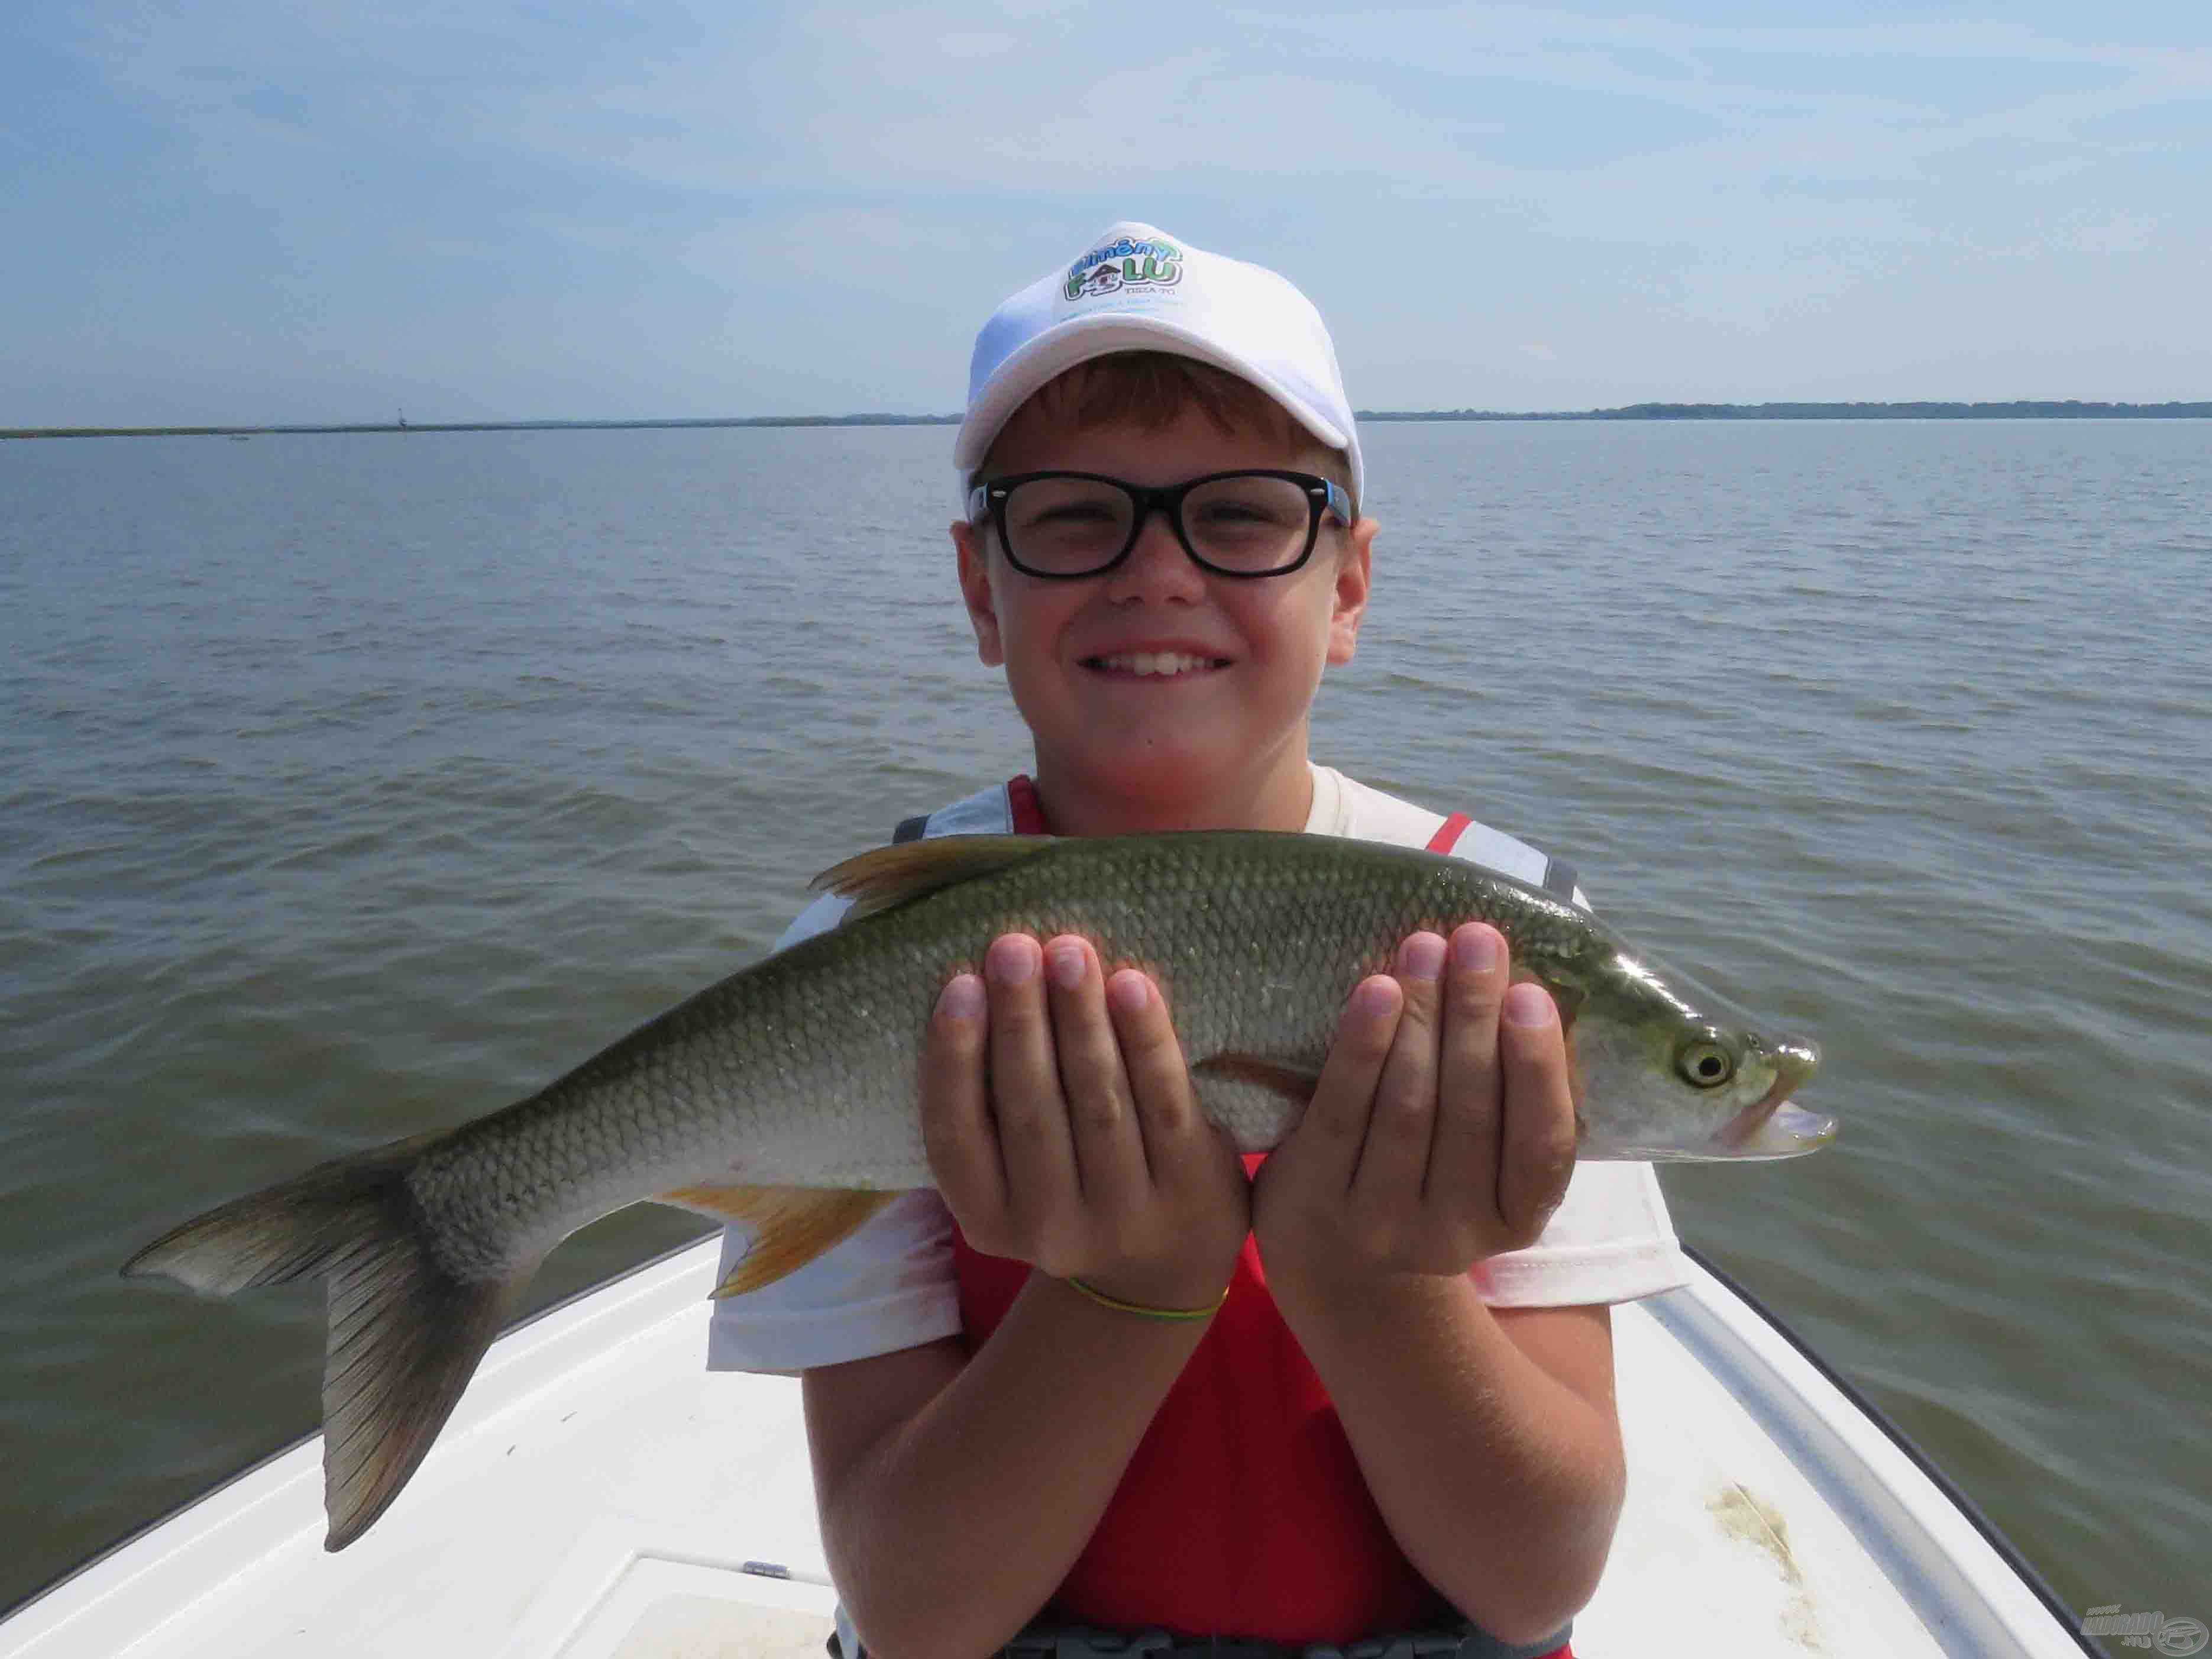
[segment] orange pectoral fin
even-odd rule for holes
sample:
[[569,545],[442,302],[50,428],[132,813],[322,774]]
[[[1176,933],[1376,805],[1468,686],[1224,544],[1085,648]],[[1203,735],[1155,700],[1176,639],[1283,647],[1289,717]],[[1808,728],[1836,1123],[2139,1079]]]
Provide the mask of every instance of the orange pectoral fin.
[[753,1241],[746,1254],[711,1294],[717,1299],[759,1289],[805,1266],[858,1229],[896,1194],[890,1192],[783,1187],[696,1185],[656,1195],[658,1201],[741,1224],[750,1231]]

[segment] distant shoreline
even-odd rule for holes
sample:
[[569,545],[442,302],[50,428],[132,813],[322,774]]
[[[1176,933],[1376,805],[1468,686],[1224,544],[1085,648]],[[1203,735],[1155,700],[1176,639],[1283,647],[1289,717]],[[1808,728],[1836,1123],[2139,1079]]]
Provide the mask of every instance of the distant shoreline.
[[[1723,404],[1641,403],[1616,408],[1565,411],[1522,412],[1474,410],[1358,410],[1357,419],[1370,422],[1474,422],[2111,419],[2212,418],[2212,401],[2146,404],[2052,400],[2020,400],[2006,402],[1881,402]],[[165,436],[237,436],[746,428],[957,426],[960,416],[861,413],[839,416],[785,416],[670,419],[413,422],[0,428],[0,439]]]

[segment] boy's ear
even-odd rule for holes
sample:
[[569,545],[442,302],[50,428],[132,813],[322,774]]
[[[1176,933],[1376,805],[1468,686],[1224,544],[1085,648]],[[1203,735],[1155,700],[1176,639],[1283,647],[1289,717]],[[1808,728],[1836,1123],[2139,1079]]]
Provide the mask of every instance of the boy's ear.
[[988,579],[988,564],[981,532],[965,520],[955,520],[949,528],[957,550],[958,579],[964,603],[975,634],[979,659],[988,667],[1003,667],[1005,658],[1001,634]]
[[1335,571],[1332,611],[1326,660],[1329,665],[1341,665],[1353,659],[1359,627],[1368,601],[1371,575],[1371,544],[1379,526],[1374,520],[1362,516],[1350,529]]

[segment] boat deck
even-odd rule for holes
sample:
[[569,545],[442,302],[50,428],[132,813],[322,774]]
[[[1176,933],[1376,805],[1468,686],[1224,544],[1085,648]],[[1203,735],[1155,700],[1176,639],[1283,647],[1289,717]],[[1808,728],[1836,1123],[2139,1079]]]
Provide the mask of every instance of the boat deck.
[[[475,1656],[491,1659],[702,1659],[707,1654],[819,1659],[835,1601],[818,1537],[796,1382],[704,1371],[705,1303],[716,1261],[709,1239],[558,1308],[496,1343],[439,1443],[388,1516],[343,1554],[324,1553],[319,1437],[302,1442],[110,1553],[0,1625],[0,1659],[275,1659],[275,1656]],[[1615,1310],[1615,1334],[1631,1494],[1602,1589],[1574,1630],[1581,1659],[1727,1653],[1734,1659],[2079,1655],[2087,1649],[1942,1489],[1802,1353],[1702,1267],[1688,1287]]]

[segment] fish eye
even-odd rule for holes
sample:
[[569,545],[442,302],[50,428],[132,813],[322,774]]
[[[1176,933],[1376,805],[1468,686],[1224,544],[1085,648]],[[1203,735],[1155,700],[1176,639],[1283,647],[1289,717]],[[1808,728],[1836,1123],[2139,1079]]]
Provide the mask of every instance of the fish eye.
[[1712,1089],[1730,1082],[1736,1070],[1734,1057],[1717,1042],[1699,1037],[1684,1044],[1675,1056],[1676,1071],[1687,1084],[1700,1089]]

